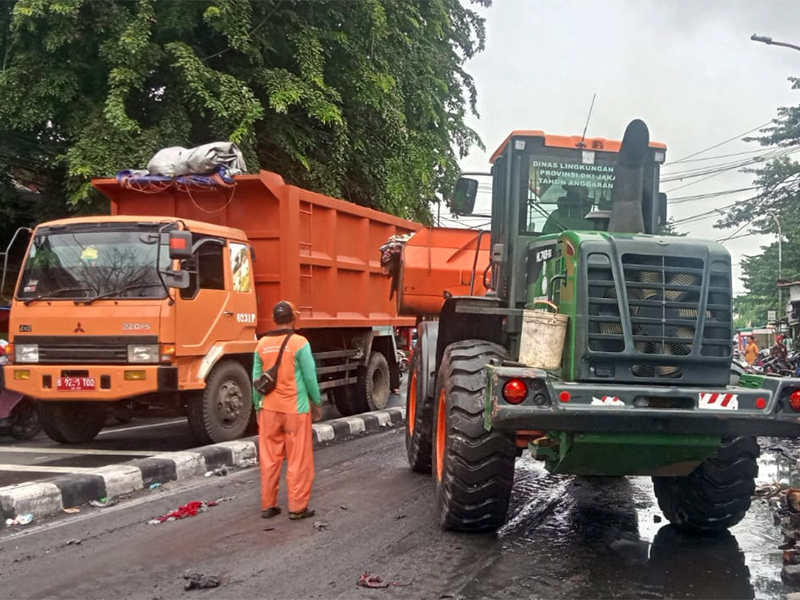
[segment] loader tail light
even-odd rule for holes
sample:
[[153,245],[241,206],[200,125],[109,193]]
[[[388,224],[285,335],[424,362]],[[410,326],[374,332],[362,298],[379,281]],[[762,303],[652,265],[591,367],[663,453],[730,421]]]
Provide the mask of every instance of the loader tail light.
[[796,412],[800,412],[800,390],[794,390],[789,396],[789,403],[791,408]]
[[520,379],[512,379],[505,383],[502,391],[504,399],[511,404],[520,404],[525,400],[528,394],[528,388],[525,382]]

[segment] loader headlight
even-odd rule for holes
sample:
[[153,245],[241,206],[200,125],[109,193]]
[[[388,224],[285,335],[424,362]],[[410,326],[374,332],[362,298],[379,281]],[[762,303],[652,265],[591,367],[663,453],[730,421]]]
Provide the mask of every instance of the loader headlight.
[[15,353],[14,358],[16,363],[39,363],[39,353],[38,344],[17,344],[15,347]]
[[159,345],[157,344],[142,345],[136,344],[130,344],[128,347],[128,363],[158,363],[160,356]]

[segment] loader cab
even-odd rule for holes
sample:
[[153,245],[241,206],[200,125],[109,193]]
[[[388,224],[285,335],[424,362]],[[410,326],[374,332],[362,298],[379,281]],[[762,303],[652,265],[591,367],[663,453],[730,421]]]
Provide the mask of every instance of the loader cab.
[[[542,243],[566,230],[591,231],[606,231],[609,222],[615,175],[614,169],[621,142],[602,138],[550,135],[540,131],[513,131],[491,157],[491,220],[492,262],[501,267],[493,269],[493,282],[500,299],[516,298],[516,303],[524,302],[524,281],[516,281],[515,273],[522,273],[530,246],[538,240]],[[660,165],[665,161],[666,145],[653,142],[649,146],[643,167],[641,199],[645,233],[655,234],[667,219],[666,195],[659,192]],[[464,176],[458,182],[452,204],[453,213],[461,216],[474,215],[478,185],[473,176]],[[506,268],[509,263],[517,268]]]

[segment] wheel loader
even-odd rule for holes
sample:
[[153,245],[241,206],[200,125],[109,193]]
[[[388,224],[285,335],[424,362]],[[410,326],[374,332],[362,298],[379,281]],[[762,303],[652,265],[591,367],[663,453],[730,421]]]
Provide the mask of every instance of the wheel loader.
[[[406,449],[412,470],[432,474],[437,519],[445,529],[494,532],[506,522],[517,457],[527,450],[552,473],[588,476],[651,476],[661,511],[670,522],[686,531],[713,532],[735,526],[749,509],[758,469],[758,436],[794,437],[800,433],[800,379],[744,375],[731,386],[732,292],[731,257],[718,242],[658,234],[667,219],[667,198],[658,188],[667,146],[652,142],[644,121],[630,122],[621,141],[545,134],[540,131],[514,131],[491,157],[491,214],[478,215],[491,220],[491,230],[427,228],[414,233],[386,270],[393,278],[401,314],[418,318],[418,342],[413,352],[407,399]],[[463,175],[450,205],[458,218],[474,216],[478,190],[487,188],[475,175]]]

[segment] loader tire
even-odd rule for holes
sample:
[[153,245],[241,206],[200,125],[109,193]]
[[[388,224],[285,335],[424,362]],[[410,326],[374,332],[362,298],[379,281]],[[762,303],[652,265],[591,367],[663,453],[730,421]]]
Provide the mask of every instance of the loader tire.
[[190,429],[197,442],[201,444],[208,444],[236,440],[243,436],[248,426],[253,408],[250,377],[242,364],[233,360],[225,360],[215,366],[206,380],[206,389],[192,395],[188,400],[186,410]]
[[695,533],[712,533],[726,530],[740,522],[750,507],[752,495],[755,489],[755,479],[758,474],[757,458],[760,452],[756,439],[751,437],[726,438],[715,455],[699,464],[692,473],[684,477],[653,477],[654,489],[660,509],[672,524],[683,530]]
[[358,381],[356,385],[355,406],[359,413],[386,409],[391,391],[389,365],[384,355],[378,352],[371,352],[366,368],[359,373]]
[[496,430],[487,431],[484,426],[485,389],[487,384],[486,365],[492,361],[500,362],[506,354],[504,348],[493,343],[477,340],[468,340],[452,344],[446,348],[438,374],[434,407],[433,445],[435,452],[433,468],[435,499],[440,525],[446,529],[473,532],[495,531],[505,522],[513,483],[516,451],[513,438]]
[[424,374],[422,368],[422,352],[415,352],[411,362],[410,379],[407,388],[405,441],[408,461],[413,471],[426,474],[431,474],[432,458],[433,400],[427,393],[423,380]]
[[47,435],[54,441],[61,444],[80,444],[92,441],[102,429],[105,424],[107,413],[103,405],[95,402],[77,401],[39,401],[37,407],[40,425]]

